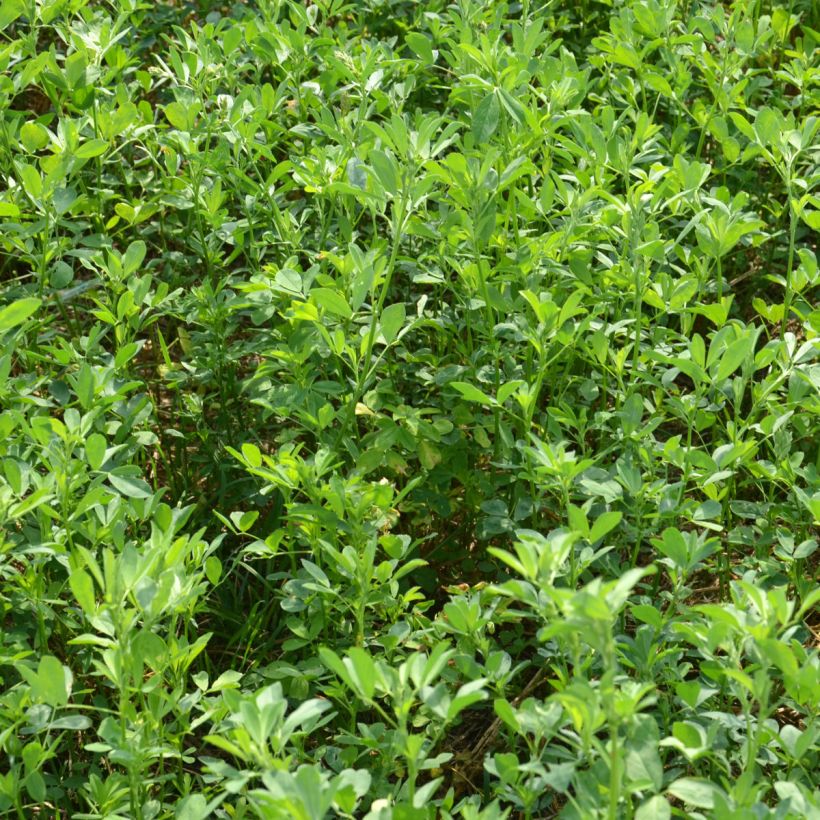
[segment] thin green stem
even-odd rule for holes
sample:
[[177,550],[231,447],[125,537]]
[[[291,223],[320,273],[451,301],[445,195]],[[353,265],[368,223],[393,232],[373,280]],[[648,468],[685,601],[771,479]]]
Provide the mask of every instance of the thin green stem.
[[789,184],[787,188],[789,199],[790,224],[789,229],[789,242],[787,262],[785,279],[786,283],[783,308],[783,315],[781,321],[781,338],[785,335],[790,315],[793,296],[793,285],[792,281],[797,223],[797,215],[791,201],[791,185]]
[[350,401],[346,417],[340,429],[337,439],[337,445],[352,426],[355,415],[356,407],[361,400],[371,373],[371,361],[378,323],[391,283],[399,251],[405,218],[405,200],[403,195],[394,202],[391,251],[385,270],[378,301],[372,308],[370,323],[364,351],[361,361],[353,394]]

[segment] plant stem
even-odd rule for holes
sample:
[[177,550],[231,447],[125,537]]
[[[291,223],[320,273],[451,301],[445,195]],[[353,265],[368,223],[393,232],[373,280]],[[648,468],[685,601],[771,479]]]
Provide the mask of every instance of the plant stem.
[[792,276],[793,271],[797,221],[797,216],[791,200],[791,185],[787,185],[787,194],[789,197],[789,212],[790,216],[789,235],[789,242],[786,273],[786,284],[783,308],[783,315],[781,321],[781,338],[785,335],[789,319],[793,297]]
[[391,283],[398,255],[405,216],[405,200],[403,192],[401,197],[394,201],[392,240],[391,252],[386,266],[381,290],[377,304],[373,305],[369,329],[364,353],[362,357],[354,392],[349,405],[347,415],[341,427],[337,441],[337,445],[354,422],[356,405],[361,401],[370,373],[370,362],[375,341],[376,329]]

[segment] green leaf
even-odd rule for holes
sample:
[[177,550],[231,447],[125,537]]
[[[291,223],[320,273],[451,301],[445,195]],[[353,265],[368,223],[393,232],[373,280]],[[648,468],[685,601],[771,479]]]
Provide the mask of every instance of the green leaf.
[[210,555],[205,562],[205,573],[208,580],[214,586],[218,584],[222,574],[222,565],[220,560],[216,556]]
[[751,142],[757,142],[757,136],[752,125],[743,115],[738,112],[732,111],[729,115],[740,132]]
[[88,362],[83,362],[80,367],[75,380],[74,389],[77,396],[83,409],[87,410],[91,409],[93,403],[95,392],[95,381],[94,372]]
[[693,752],[699,752],[705,749],[707,741],[706,732],[698,725],[689,721],[675,721],[672,728],[674,738],[679,741],[684,748]]
[[22,473],[19,462],[12,458],[7,458],[3,464],[4,472],[7,480],[11,488],[15,495],[20,496],[24,494],[22,479]]
[[732,164],[737,161],[740,155],[740,144],[734,137],[728,137],[720,142],[720,146],[726,159]]
[[751,20],[746,19],[741,21],[735,26],[734,35],[734,39],[740,53],[749,54],[753,52],[755,36],[754,26]]
[[89,574],[83,569],[78,568],[71,571],[69,578],[69,585],[76,599],[84,613],[89,616],[93,615],[96,610],[96,605],[93,582]]
[[398,303],[387,306],[382,312],[380,319],[380,326],[381,332],[387,344],[392,343],[397,336],[405,320],[406,314],[405,304],[401,303]]
[[566,512],[570,527],[576,533],[585,538],[589,538],[590,534],[590,530],[589,525],[585,511],[579,507],[573,504],[569,504]]
[[645,73],[644,78],[646,83],[655,91],[668,97],[673,97],[673,90],[667,79],[662,75],[649,69],[648,72],[644,66]]
[[498,91],[501,103],[504,108],[509,114],[512,119],[519,125],[524,125],[526,121],[526,110],[517,99],[504,88],[500,87]]
[[784,127],[784,120],[782,114],[777,110],[767,107],[760,108],[755,116],[754,130],[761,145],[767,146],[771,146],[777,142]]
[[751,356],[755,339],[755,335],[747,333],[740,337],[730,344],[722,354],[720,359],[715,378],[719,382],[727,378],[731,375]]
[[453,698],[447,711],[447,720],[452,721],[466,708],[476,703],[487,699],[488,695],[486,691],[483,687],[487,680],[486,678],[480,678],[466,682],[460,687]]
[[21,127],[20,134],[20,139],[23,145],[29,153],[34,153],[45,147],[49,141],[49,135],[47,129],[39,123],[27,122]]
[[122,346],[117,352],[115,358],[115,368],[119,369],[125,366],[139,351],[142,347],[142,342],[132,342]]
[[369,155],[369,161],[373,171],[385,191],[394,197],[398,195],[400,184],[400,173],[395,159],[379,149],[372,149]]
[[6,28],[19,17],[22,15],[26,7],[24,0],[4,0],[0,6],[0,32]]
[[[242,749],[230,740],[220,735],[205,735],[204,741],[213,745],[240,760],[245,759],[245,755]],[[86,746],[86,749],[90,749],[90,746]]]
[[136,273],[140,267],[146,255],[147,247],[144,241],[137,240],[130,243],[122,258],[123,275],[127,276]]
[[242,455],[252,468],[257,468],[261,466],[262,462],[262,456],[259,447],[252,443],[244,443],[241,448],[242,452]]
[[4,332],[26,321],[41,305],[41,300],[34,297],[28,297],[16,301],[10,304],[0,310],[0,333]]
[[657,795],[642,803],[637,809],[634,816],[634,820],[669,820],[671,817],[671,808],[667,800],[661,795]]
[[211,813],[206,798],[200,794],[190,794],[178,803],[174,814],[175,820],[205,820]]
[[41,487],[33,492],[27,497],[9,509],[8,516],[12,520],[21,518],[30,512],[43,505],[54,497],[53,493],[49,492],[49,487]]
[[476,140],[479,143],[485,143],[490,139],[498,127],[500,115],[500,106],[497,94],[493,91],[484,97],[477,107],[473,115],[472,122],[472,130]]
[[302,295],[303,291],[303,282],[302,278],[298,272],[288,269],[281,269],[276,274],[274,279],[275,287],[287,293],[297,295]]
[[696,385],[700,384],[706,380],[706,374],[702,367],[695,362],[689,359],[678,358],[668,359],[669,363],[689,377]]
[[171,125],[178,130],[185,131],[188,129],[189,119],[188,113],[185,106],[178,102],[172,102],[165,106],[164,111],[166,117]]
[[643,400],[641,395],[637,393],[632,393],[624,402],[621,413],[625,435],[630,435],[635,432],[639,428],[643,415]]
[[421,464],[425,469],[430,470],[434,469],[442,460],[442,455],[440,451],[436,446],[426,439],[420,439],[417,443],[417,453]]
[[491,239],[496,226],[496,220],[497,208],[495,198],[490,198],[485,204],[475,219],[475,236],[480,246],[485,246]]
[[242,41],[243,37],[243,30],[241,26],[233,26],[224,31],[222,39],[223,50],[226,55],[228,55],[235,51]]
[[618,511],[609,511],[598,517],[591,529],[589,537],[589,541],[593,543],[597,542],[613,529],[618,526],[623,516],[622,512]]
[[668,789],[668,793],[689,805],[708,809],[714,807],[716,795],[726,795],[721,789],[714,784],[702,778],[684,777],[673,782]]
[[352,309],[343,295],[337,291],[329,288],[316,288],[311,290],[311,298],[313,302],[328,312],[346,318],[351,318],[353,314]]
[[37,671],[37,685],[33,692],[36,699],[41,700],[48,705],[56,708],[67,704],[72,685],[72,676],[70,670],[62,664],[56,657],[49,655],[43,655],[40,660]]
[[350,674],[348,669],[336,653],[326,647],[322,646],[318,648],[318,656],[327,669],[337,675],[337,677],[351,689],[355,691],[356,687]]
[[631,747],[627,750],[625,762],[626,772],[629,780],[637,784],[644,790],[650,784],[655,790],[661,787],[663,775],[663,767],[656,743],[654,744],[649,742]]
[[722,303],[699,304],[692,308],[693,312],[704,316],[717,327],[723,327],[726,323],[731,302],[732,296],[723,297]]
[[495,699],[493,704],[496,715],[506,724],[509,729],[515,733],[520,732],[521,726],[516,713],[509,701],[505,699]]
[[23,189],[30,198],[35,201],[39,200],[43,193],[43,182],[42,177],[38,170],[31,165],[23,163],[17,164],[17,169]]
[[47,791],[45,781],[42,775],[37,769],[29,773],[25,779],[25,783],[26,789],[31,799],[38,803],[42,803],[46,799]]
[[422,61],[426,65],[432,65],[434,58],[432,46],[430,39],[426,36],[417,32],[410,32],[405,36],[405,41],[412,50]]
[[92,139],[87,141],[78,147],[75,154],[78,158],[83,159],[93,158],[102,155],[108,147],[108,142],[100,139]]
[[60,186],[54,189],[52,197],[52,201],[55,211],[60,215],[66,214],[78,199],[77,191],[73,188]]
[[114,488],[123,495],[129,498],[139,499],[151,497],[152,493],[150,486],[144,480],[134,477],[122,476],[111,473],[108,477],[109,481]]
[[85,452],[87,461],[92,470],[99,470],[102,466],[107,448],[107,443],[105,437],[98,433],[93,433],[86,439],[85,446]]
[[403,577],[413,572],[420,567],[427,566],[428,562],[420,558],[416,558],[401,563],[401,564],[392,575],[392,580],[397,581]]
[[371,701],[375,692],[376,678],[376,668],[373,660],[367,652],[360,647],[354,647],[349,650],[345,663],[350,673],[351,680],[355,683],[355,691],[366,701]]
[[807,592],[804,598],[802,599],[800,608],[797,615],[798,620],[802,618],[817,605],[820,604],[820,586],[818,586]]
[[450,382],[451,386],[459,392],[467,400],[481,404],[485,406],[494,406],[495,402],[492,398],[473,385],[465,382]]
[[497,401],[499,405],[504,404],[505,401],[523,385],[526,383],[522,380],[513,380],[500,386],[497,393]]
[[688,551],[686,541],[682,533],[677,528],[669,527],[663,531],[662,539],[653,539],[653,543],[661,553],[672,561],[676,567],[686,567],[688,560]]
[[651,626],[659,631],[663,628],[663,618],[660,611],[654,606],[650,604],[638,604],[630,607],[630,611],[635,618]]
[[239,514],[233,513],[231,517],[239,531],[246,532],[251,528],[259,516],[259,512],[256,510],[250,510]]
[[51,730],[83,731],[91,727],[92,722],[88,716],[77,714],[69,714],[61,717],[53,721],[49,724]]
[[19,216],[20,212],[19,207],[13,203],[5,201],[0,201],[0,217],[14,217]]
[[802,217],[806,224],[814,230],[820,231],[820,211],[806,209],[802,211]]

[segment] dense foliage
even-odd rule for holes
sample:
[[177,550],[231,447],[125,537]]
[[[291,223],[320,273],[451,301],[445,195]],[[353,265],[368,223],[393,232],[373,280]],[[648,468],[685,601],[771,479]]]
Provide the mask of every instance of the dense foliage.
[[820,322],[817,243],[820,215],[820,6],[810,0],[523,0],[519,3],[476,0],[263,0],[233,5],[135,0],[2,0],[0,21],[0,813],[21,818],[519,818],[820,818],[818,554],[820,511]]

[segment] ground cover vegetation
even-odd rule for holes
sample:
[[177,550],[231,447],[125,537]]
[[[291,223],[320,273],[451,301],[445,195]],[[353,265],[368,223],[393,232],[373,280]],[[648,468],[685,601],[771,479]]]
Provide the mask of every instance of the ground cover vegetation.
[[677,0],[547,1],[264,0],[233,5],[73,0],[3,0],[0,20],[0,814],[22,818],[526,818],[818,818],[820,351],[817,238],[820,227],[820,8],[810,0]]

